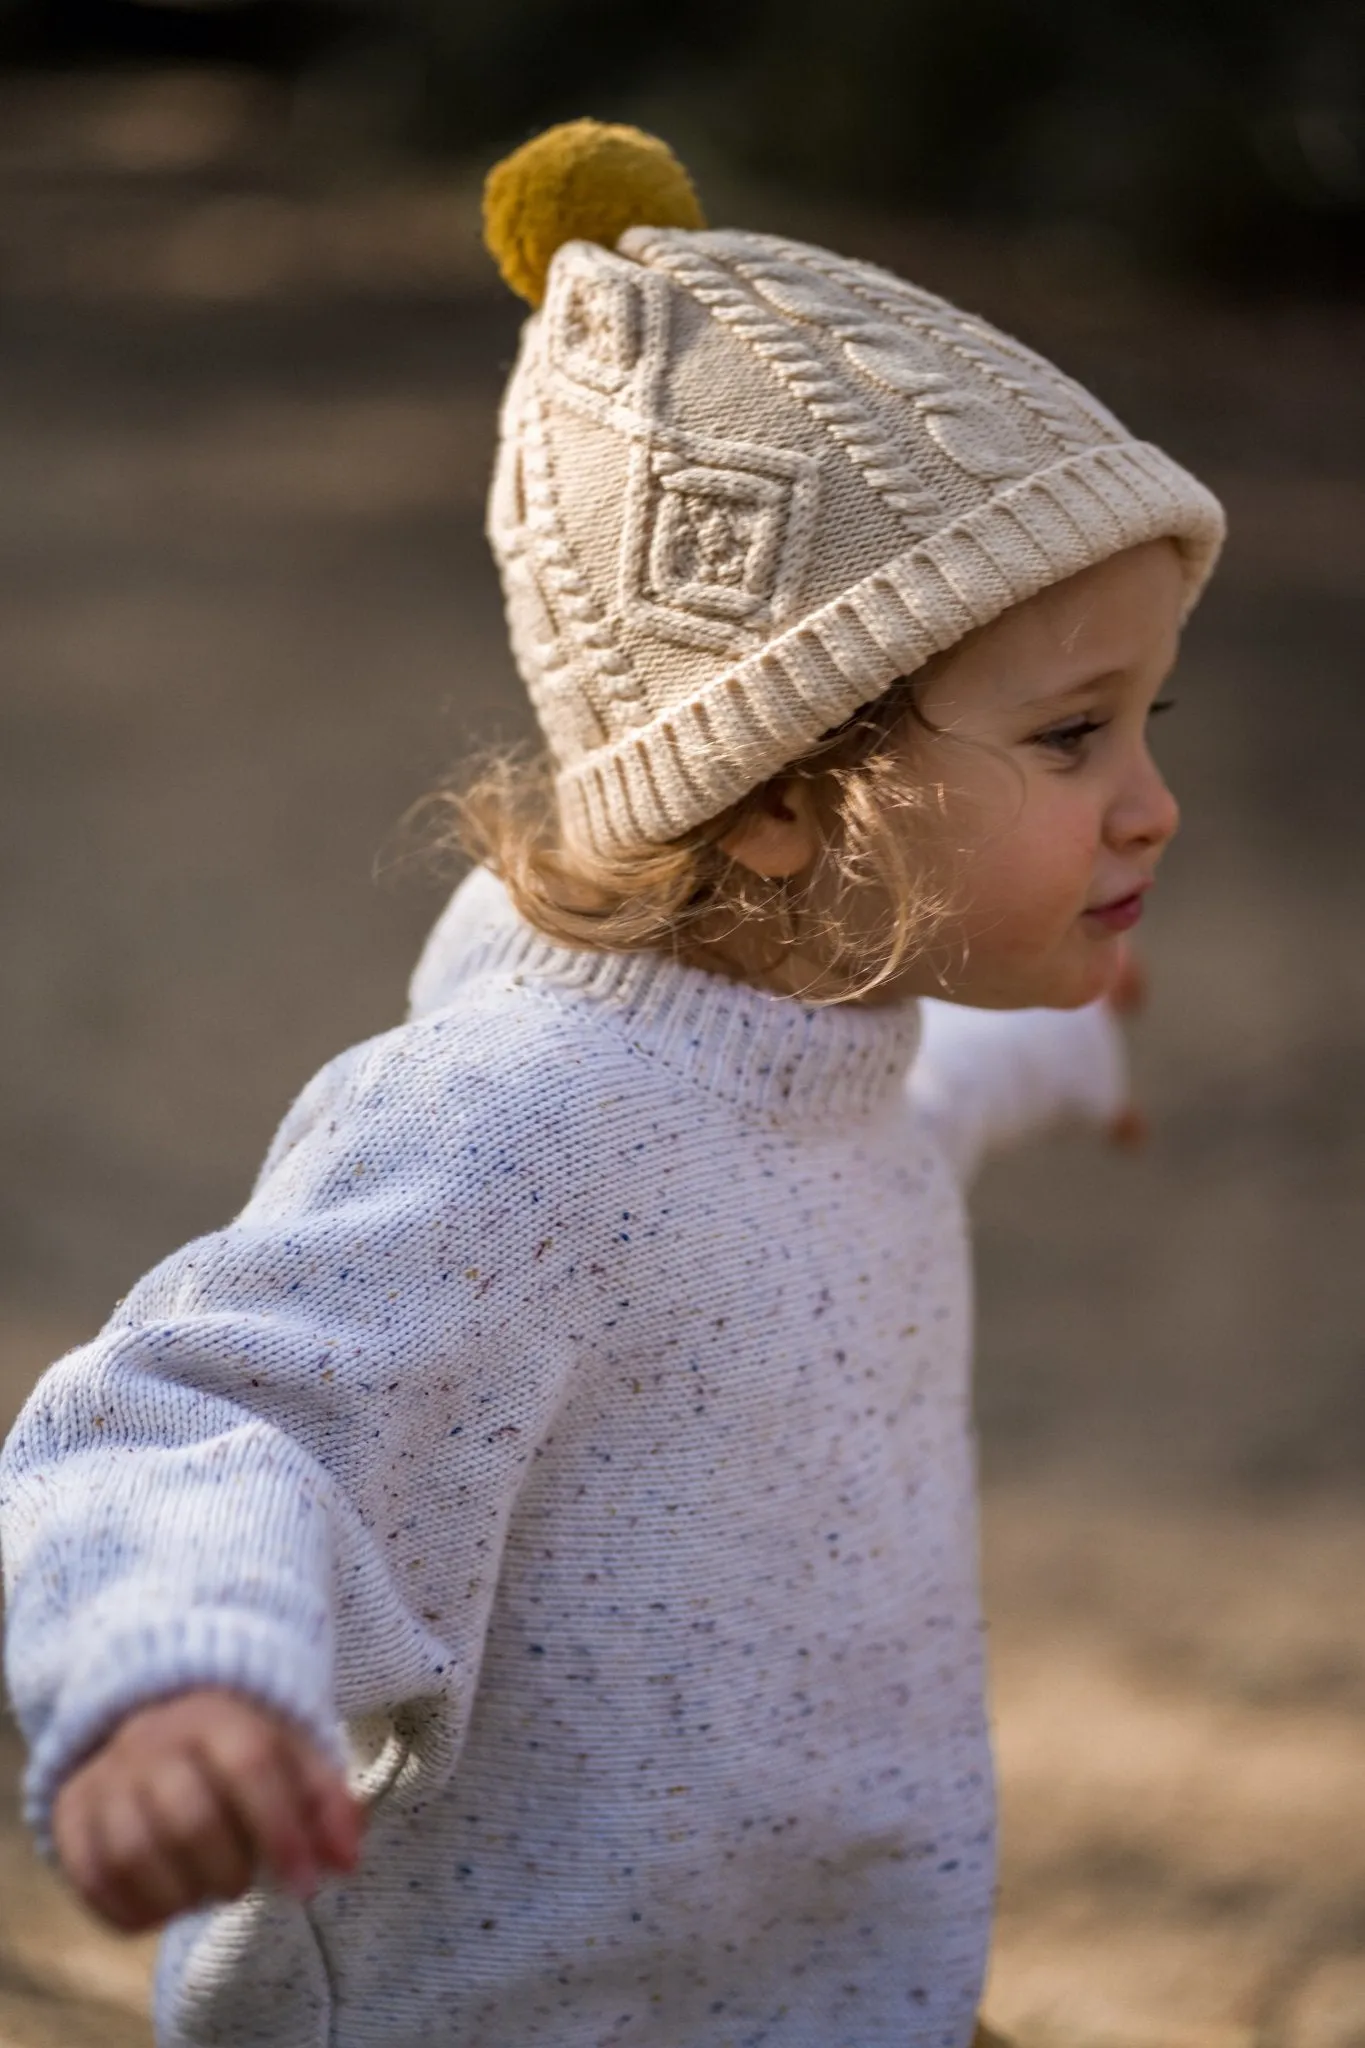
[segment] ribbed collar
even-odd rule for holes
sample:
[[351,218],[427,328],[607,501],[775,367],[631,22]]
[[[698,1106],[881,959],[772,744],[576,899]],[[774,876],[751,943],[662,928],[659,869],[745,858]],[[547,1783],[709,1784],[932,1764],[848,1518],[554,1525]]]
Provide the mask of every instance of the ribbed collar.
[[737,1105],[780,1120],[823,1120],[869,1115],[900,1089],[919,1043],[919,1007],[915,1001],[870,1007],[849,1004],[814,1006],[754,989],[652,953],[613,954],[566,948],[546,939],[517,915],[500,883],[479,869],[457,891],[429,940],[412,981],[412,1013],[418,1016],[445,1006],[486,975],[514,984],[536,984],[597,1009],[603,1020],[642,1053],[672,1072]]

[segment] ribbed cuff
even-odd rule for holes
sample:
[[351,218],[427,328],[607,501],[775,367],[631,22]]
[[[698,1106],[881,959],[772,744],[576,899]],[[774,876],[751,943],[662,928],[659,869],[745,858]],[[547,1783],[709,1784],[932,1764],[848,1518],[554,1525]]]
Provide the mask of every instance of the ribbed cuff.
[[333,1704],[330,1659],[300,1642],[297,1633],[269,1618],[238,1610],[199,1610],[106,1636],[88,1659],[77,1663],[66,1678],[52,1719],[33,1748],[23,1782],[24,1817],[41,1856],[56,1860],[51,1830],[52,1807],[64,1779],[111,1734],[123,1717],[138,1708],[197,1687],[220,1686],[240,1691],[300,1723],[340,1769],[347,1760]]

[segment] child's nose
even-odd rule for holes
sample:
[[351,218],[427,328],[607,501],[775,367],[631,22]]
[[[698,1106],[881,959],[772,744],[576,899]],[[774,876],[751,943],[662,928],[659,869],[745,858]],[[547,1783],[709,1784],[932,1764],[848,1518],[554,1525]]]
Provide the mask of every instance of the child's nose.
[[1175,798],[1151,756],[1145,752],[1139,768],[1127,784],[1111,815],[1110,830],[1114,844],[1125,847],[1162,848],[1175,834],[1180,824],[1180,812]]

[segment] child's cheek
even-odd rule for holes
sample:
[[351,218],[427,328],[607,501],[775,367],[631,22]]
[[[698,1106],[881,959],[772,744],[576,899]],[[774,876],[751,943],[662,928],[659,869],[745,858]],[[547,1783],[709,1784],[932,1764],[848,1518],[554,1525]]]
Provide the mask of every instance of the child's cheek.
[[970,933],[975,943],[1023,962],[1040,961],[1071,935],[1084,936],[1076,922],[1090,899],[1096,856],[1096,834],[1086,814],[1063,807],[1030,807],[1010,832],[979,852],[968,871]]
[[1042,829],[1031,835],[1030,864],[1039,903],[1047,902],[1052,916],[1065,926],[1071,926],[1094,900],[1102,839],[1100,818],[1094,804],[1067,793],[1071,800],[1057,800],[1045,821],[1040,814],[1037,823]]

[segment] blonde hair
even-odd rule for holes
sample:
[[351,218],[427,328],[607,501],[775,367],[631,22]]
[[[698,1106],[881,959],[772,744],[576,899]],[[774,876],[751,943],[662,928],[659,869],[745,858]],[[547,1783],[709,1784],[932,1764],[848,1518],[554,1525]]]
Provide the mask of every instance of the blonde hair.
[[[565,843],[555,799],[553,762],[544,751],[504,750],[479,758],[463,778],[435,793],[438,848],[458,852],[498,874],[521,917],[552,940],[572,947],[614,952],[662,951],[688,964],[717,965],[714,940],[741,932],[769,976],[798,953],[807,975],[799,991],[803,999],[823,1003],[865,999],[930,946],[948,908],[941,875],[935,880],[919,821],[938,809],[942,793],[914,774],[913,729],[933,733],[914,696],[935,662],[896,683],[766,783],[717,816],[666,843],[604,855]],[[762,878],[725,852],[721,842],[763,810],[773,784],[797,778],[807,783],[820,840],[816,858],[797,878]]]

